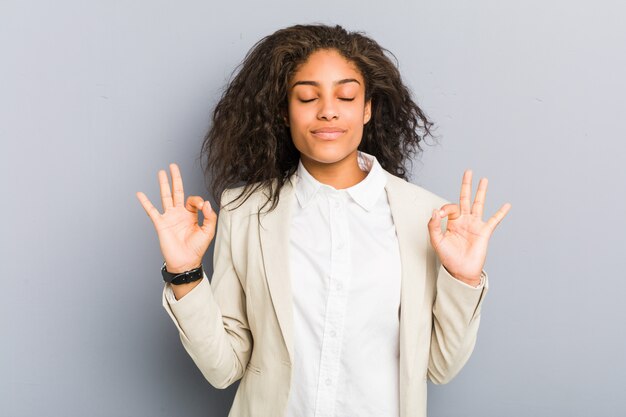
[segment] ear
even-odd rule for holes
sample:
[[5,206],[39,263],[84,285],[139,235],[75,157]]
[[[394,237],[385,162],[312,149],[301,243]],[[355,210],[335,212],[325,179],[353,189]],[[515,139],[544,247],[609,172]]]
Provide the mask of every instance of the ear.
[[364,112],[364,119],[363,123],[364,125],[368,123],[368,122],[371,118],[371,99],[370,99],[365,103]]

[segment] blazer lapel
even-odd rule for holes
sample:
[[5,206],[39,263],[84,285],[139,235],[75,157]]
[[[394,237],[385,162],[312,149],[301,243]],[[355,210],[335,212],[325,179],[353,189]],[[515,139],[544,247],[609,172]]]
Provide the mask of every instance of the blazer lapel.
[[290,361],[293,365],[293,306],[289,259],[289,244],[292,206],[294,195],[294,190],[292,182],[288,180],[281,189],[279,201],[275,209],[269,212],[263,212],[260,217],[259,230],[263,263],[265,270],[267,282],[273,304],[285,344],[289,354]]
[[401,262],[401,296],[400,319],[400,355],[401,377],[405,374],[410,377],[413,370],[413,365],[418,342],[420,337],[430,337],[430,335],[421,335],[417,334],[419,328],[420,310],[424,300],[426,271],[427,266],[426,259],[429,242],[429,233],[427,227],[427,222],[422,221],[430,217],[430,209],[418,199],[418,194],[401,179],[386,171],[388,178],[387,185],[385,187],[398,239]]

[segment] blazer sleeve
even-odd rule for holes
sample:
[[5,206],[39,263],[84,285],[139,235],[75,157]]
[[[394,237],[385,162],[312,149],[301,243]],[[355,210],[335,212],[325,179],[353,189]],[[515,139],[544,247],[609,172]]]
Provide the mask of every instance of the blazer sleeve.
[[453,277],[441,263],[437,255],[435,253],[435,263],[437,272],[435,301],[432,309],[433,321],[428,370],[427,375],[432,382],[438,385],[447,383],[456,376],[467,362],[473,351],[477,338],[480,320],[481,308],[484,298],[488,291],[488,277],[484,268],[481,273],[481,283],[476,287],[471,286]]
[[[178,329],[181,342],[189,355],[211,385],[220,389],[226,388],[242,377],[250,358],[253,341],[247,318],[245,292],[234,268],[231,247],[231,213],[223,207],[219,213],[215,241],[212,278],[210,283],[205,273],[200,284],[179,300],[173,301],[168,296],[170,284],[165,284],[162,297],[163,306]],[[227,194],[226,190],[221,197],[220,207],[222,207]]]

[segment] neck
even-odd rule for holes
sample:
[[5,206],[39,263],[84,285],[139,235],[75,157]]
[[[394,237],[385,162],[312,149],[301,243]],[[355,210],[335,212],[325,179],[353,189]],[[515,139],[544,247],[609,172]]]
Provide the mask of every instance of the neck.
[[341,189],[348,188],[360,182],[366,177],[368,173],[361,170],[358,164],[358,155],[356,151],[341,160],[333,163],[324,163],[313,160],[301,154],[302,163],[309,173],[318,181],[322,183],[333,187],[336,189]]

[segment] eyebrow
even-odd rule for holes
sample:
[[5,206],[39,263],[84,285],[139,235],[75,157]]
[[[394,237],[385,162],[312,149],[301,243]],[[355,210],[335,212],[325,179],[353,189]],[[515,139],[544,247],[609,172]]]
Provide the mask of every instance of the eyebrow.
[[[300,85],[310,85],[318,87],[320,86],[319,82],[315,81],[312,81],[305,80],[301,81],[297,81],[291,86],[292,90],[295,86]],[[344,79],[333,82],[333,85],[344,84],[351,82],[355,82],[359,84],[360,85],[361,83],[357,80],[353,78],[346,78],[348,79]]]

